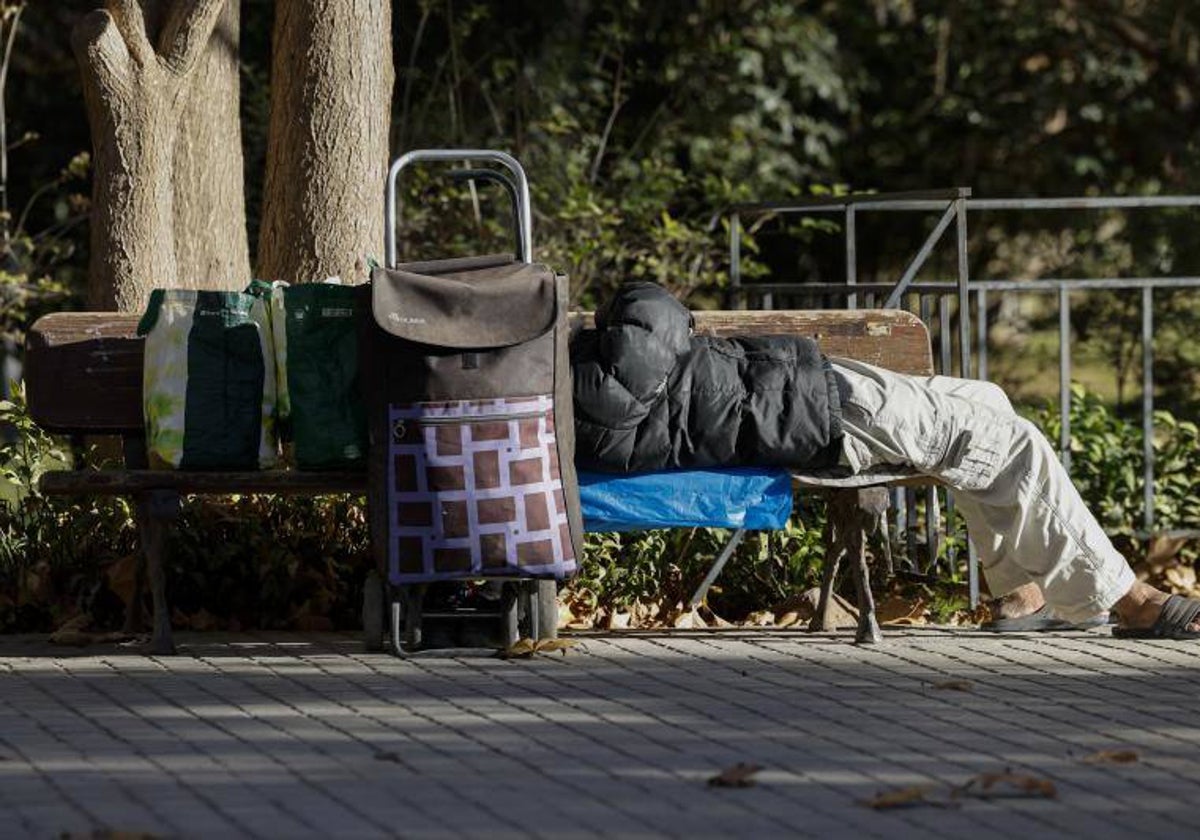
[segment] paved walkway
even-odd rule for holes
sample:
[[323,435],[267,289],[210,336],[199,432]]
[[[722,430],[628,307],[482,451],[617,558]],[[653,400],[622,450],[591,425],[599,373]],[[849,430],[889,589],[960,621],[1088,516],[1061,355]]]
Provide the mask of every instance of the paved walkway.
[[[765,631],[592,637],[564,658],[401,661],[386,655],[362,655],[351,637],[180,635],[182,656],[154,660],[110,647],[65,651],[25,637],[0,638],[0,837],[104,836],[103,830],[183,837],[700,836],[937,837],[1187,836],[1200,831],[1200,644],[1114,642],[1102,631],[1039,638],[893,629],[882,647],[853,647],[846,638]],[[946,791],[980,773],[1007,769],[1052,781],[1058,798],[946,799]],[[956,806],[875,811],[860,803],[881,791],[928,784],[930,798]],[[763,766],[752,788],[710,788],[707,778],[743,760]],[[1137,762],[1096,765],[1082,760],[1098,750],[1134,749]]]

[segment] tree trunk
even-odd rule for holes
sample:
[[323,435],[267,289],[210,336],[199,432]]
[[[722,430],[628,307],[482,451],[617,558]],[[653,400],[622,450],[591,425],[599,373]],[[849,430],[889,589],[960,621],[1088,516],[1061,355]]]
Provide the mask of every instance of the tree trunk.
[[245,287],[251,278],[246,227],[242,139],[239,109],[240,93],[239,39],[240,3],[232,0],[225,5],[203,55],[194,71],[174,153],[174,235],[179,287],[238,290]]
[[73,31],[73,43],[83,71],[83,84],[94,148],[94,180],[88,298],[92,308],[137,311],[144,307],[150,288],[177,284],[178,276],[174,236],[173,165],[178,127],[187,102],[188,82],[207,44],[225,0],[108,0],[106,8],[85,15]]
[[258,250],[258,274],[266,279],[295,283],[319,281],[334,274],[351,283],[366,276],[366,256],[381,255],[383,238],[383,188],[388,156],[388,134],[394,73],[391,50],[390,0],[280,0],[276,3],[272,45],[271,109],[262,225]]

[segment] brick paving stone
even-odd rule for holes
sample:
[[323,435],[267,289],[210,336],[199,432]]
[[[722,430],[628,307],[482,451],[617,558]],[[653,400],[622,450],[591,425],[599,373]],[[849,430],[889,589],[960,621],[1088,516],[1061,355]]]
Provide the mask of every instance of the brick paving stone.
[[[876,837],[1165,836],[1200,830],[1200,811],[1191,804],[1200,778],[1200,730],[1191,701],[1200,685],[1200,646],[1115,642],[1102,633],[1029,638],[890,629],[887,644],[856,648],[843,637],[765,632],[589,637],[569,657],[518,662],[483,659],[402,660],[361,653],[353,636],[180,634],[181,657],[147,658],[107,649],[64,652],[27,638],[0,639],[0,822],[7,836],[43,837],[105,829],[143,830],[178,836],[525,837],[872,836]],[[1046,777],[1059,788],[1057,800],[964,800],[959,808],[875,812],[860,803],[878,792],[921,783],[945,792],[976,774],[1007,767]],[[743,759],[764,765],[755,788],[714,790],[704,780]],[[1112,746],[1137,748],[1142,760],[1129,766],[1084,765],[1082,756]],[[941,691],[937,683],[969,679],[972,691]]]

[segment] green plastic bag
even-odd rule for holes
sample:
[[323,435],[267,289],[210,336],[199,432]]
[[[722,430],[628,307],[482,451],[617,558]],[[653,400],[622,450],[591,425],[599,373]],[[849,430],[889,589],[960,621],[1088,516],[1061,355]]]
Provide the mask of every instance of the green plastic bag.
[[366,413],[359,391],[357,339],[354,312],[354,287],[329,282],[292,285],[276,282],[271,292],[271,319],[278,384],[278,414],[293,444],[297,468],[315,470],[362,467],[367,449]]
[[174,469],[254,469],[275,466],[278,449],[275,424],[276,378],[266,300],[252,294],[231,292],[157,289],[152,292],[147,308],[138,325],[138,334],[145,337],[143,395],[148,455],[152,467]]

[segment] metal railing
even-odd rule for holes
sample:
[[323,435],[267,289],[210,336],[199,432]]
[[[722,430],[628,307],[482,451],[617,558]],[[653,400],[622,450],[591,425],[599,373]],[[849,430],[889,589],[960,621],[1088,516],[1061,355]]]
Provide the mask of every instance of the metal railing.
[[[951,322],[957,322],[959,374],[972,376],[972,295],[976,320],[975,375],[986,380],[988,372],[988,293],[1057,294],[1059,338],[1059,373],[1060,451],[1063,465],[1070,470],[1070,391],[1072,363],[1070,316],[1071,293],[1120,290],[1141,290],[1142,404],[1144,506],[1142,539],[1155,537],[1153,422],[1154,400],[1154,291],[1166,289],[1195,289],[1200,293],[1200,277],[1059,278],[970,280],[968,256],[968,213],[972,211],[1129,210],[1175,208],[1200,209],[1200,196],[1110,197],[974,199],[968,187],[942,190],[822,197],[795,201],[750,203],[733,206],[730,215],[730,281],[728,305],[732,308],[774,308],[775,298],[783,295],[841,299],[846,307],[902,307],[916,301],[916,312],[937,337],[939,373],[952,374],[954,328]],[[743,282],[741,257],[744,220],[755,217],[830,214],[842,216],[845,276],[841,282]],[[860,283],[858,277],[859,236],[856,229],[859,213],[939,213],[937,221],[895,283]],[[954,229],[955,271],[953,279],[921,282],[916,279],[952,225]],[[897,528],[908,531],[911,548],[915,522],[915,491],[909,490],[896,506]],[[931,490],[925,513],[931,567],[937,555],[938,523],[937,496]],[[969,550],[968,575],[972,607],[978,602],[978,563],[973,547]],[[1200,537],[1200,529],[1175,529],[1171,536]],[[953,510],[953,496],[947,493],[947,510]],[[932,303],[937,303],[936,325]]]

